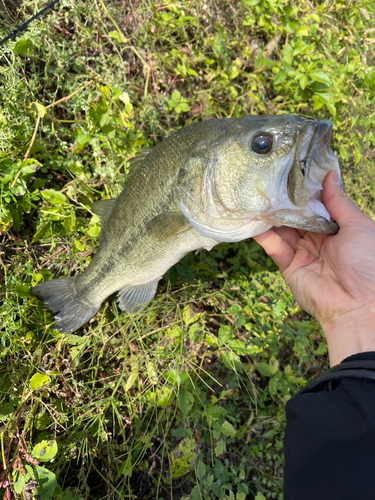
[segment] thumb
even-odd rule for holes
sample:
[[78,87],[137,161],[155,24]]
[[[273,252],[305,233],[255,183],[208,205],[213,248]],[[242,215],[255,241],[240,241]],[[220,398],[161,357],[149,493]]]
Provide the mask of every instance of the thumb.
[[344,192],[341,186],[341,182],[340,175],[335,171],[330,171],[325,177],[323,184],[322,201],[329,213],[331,217],[340,227],[354,223],[364,223],[363,218],[366,217]]

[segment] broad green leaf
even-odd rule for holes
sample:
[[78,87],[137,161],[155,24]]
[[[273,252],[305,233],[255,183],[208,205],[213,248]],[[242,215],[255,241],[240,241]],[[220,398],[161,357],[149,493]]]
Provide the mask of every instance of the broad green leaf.
[[6,403],[4,403],[0,404],[0,421],[5,421],[9,419],[9,418],[12,414],[14,410],[14,408],[12,404],[8,402]]
[[181,94],[178,90],[174,90],[172,94],[172,96],[171,96],[173,101],[179,102],[181,98]]
[[335,105],[331,103],[327,103],[326,106],[329,110],[333,116],[336,116],[336,109]]
[[269,377],[271,377],[273,373],[271,368],[268,364],[262,363],[258,363],[258,361],[255,365],[258,371],[263,375]]
[[181,102],[180,107],[182,112],[186,112],[190,111],[190,109],[189,105],[185,102]]
[[281,71],[277,73],[274,78],[274,85],[278,85],[285,81],[287,77],[287,74],[285,72]]
[[346,149],[341,145],[339,147],[339,153],[340,157],[346,161],[348,161],[348,153]]
[[18,40],[13,49],[13,50],[15,53],[20,54],[25,53],[31,45],[31,43],[29,39],[25,39],[25,40]]
[[197,457],[196,450],[196,443],[193,439],[185,438],[180,443],[177,450],[176,448],[170,455],[170,459],[172,463],[171,470],[171,474],[172,478],[177,478],[188,473],[193,469],[195,461]]
[[159,407],[164,408],[171,404],[172,402],[175,398],[175,391],[166,387],[165,387],[161,390],[157,390],[156,393],[156,402]]
[[217,337],[209,333],[205,337],[205,341],[211,346],[217,346],[219,343]]
[[327,84],[328,86],[332,85],[332,81],[331,80],[327,75],[327,74],[322,71],[318,70],[314,71],[311,71],[309,75],[313,80],[318,82]]
[[200,481],[202,481],[206,473],[206,466],[203,461],[199,460],[198,462],[197,469],[197,476]]
[[93,238],[97,238],[99,236],[101,229],[99,225],[100,224],[91,224],[89,225],[89,229],[87,233],[87,234]]
[[286,302],[279,300],[273,309],[272,312],[272,316],[277,318],[280,317],[285,310],[286,308]]
[[236,431],[232,424],[230,422],[226,421],[224,421],[224,422],[221,426],[221,432],[225,435],[230,437],[234,437],[236,433]]
[[304,90],[305,89],[307,85],[308,79],[307,75],[303,75],[299,80],[299,83],[300,87]]
[[22,491],[25,485],[25,479],[21,472],[18,472],[17,475],[18,476],[16,481],[15,481],[13,485],[14,489],[17,494],[21,494]]
[[218,457],[221,455],[226,451],[226,442],[222,439],[220,439],[217,443],[217,444],[214,451],[215,452],[215,456]]
[[373,91],[375,91],[375,71],[371,71],[365,75],[364,80],[365,83],[368,87],[370,89]]
[[126,460],[124,461],[120,467],[117,477],[123,476],[126,477],[131,477],[132,475],[132,456],[130,452],[127,456]]
[[272,439],[274,437],[278,434],[276,430],[272,429],[271,430],[264,434],[264,438],[268,439]]
[[242,312],[242,308],[241,306],[237,304],[233,304],[227,311],[227,313],[233,315],[237,316],[238,315]]
[[73,334],[65,334],[64,337],[64,341],[65,341],[70,345],[78,345],[82,344],[86,342],[85,337],[83,337]]
[[200,491],[199,486],[195,485],[191,491],[191,495],[183,497],[182,496],[180,500],[201,500],[202,498]]
[[195,400],[195,399],[192,393],[187,390],[183,389],[179,391],[179,406],[182,412],[186,415],[188,414]]
[[38,389],[42,387],[50,384],[50,378],[48,375],[44,375],[37,373],[31,377],[29,385],[32,390]]
[[244,492],[246,491],[238,491],[236,495],[236,500],[246,500],[246,496],[248,494]]
[[247,349],[244,341],[237,339],[229,342],[229,347],[238,354],[241,355],[245,355],[247,351]]
[[147,364],[147,370],[148,380],[151,384],[156,385],[158,381],[158,376],[155,365],[153,361],[148,361]]
[[53,459],[57,453],[58,447],[55,440],[48,441],[44,440],[39,443],[35,445],[32,451],[32,456],[38,460],[42,462],[47,462]]
[[120,96],[119,97],[120,100],[126,105],[130,103],[130,101],[129,94],[126,92],[122,92]]
[[73,210],[70,215],[70,216],[65,218],[63,224],[64,227],[68,232],[72,232],[76,227],[76,222],[77,222],[76,218],[75,213]]
[[36,488],[33,492],[34,497],[40,500],[51,500],[54,493],[58,485],[55,474],[45,468],[41,466],[37,465],[35,468],[35,478],[38,482],[40,486]]
[[39,116],[42,118],[44,117],[46,113],[46,109],[41,103],[37,102],[33,102],[32,105],[34,105],[37,110]]
[[270,359],[269,364],[271,372],[272,376],[273,375],[278,371],[279,367],[279,363],[277,359],[273,356]]
[[324,104],[318,95],[314,95],[313,97],[314,105],[314,110],[318,110],[322,108]]
[[24,176],[32,174],[40,167],[42,167],[42,164],[36,160],[32,158],[30,158],[23,161],[20,166],[21,174],[22,175]]
[[57,495],[56,500],[85,500],[83,496],[76,489],[71,487],[63,491]]
[[40,414],[36,415],[34,422],[35,423],[35,427],[39,430],[45,430],[51,422],[53,420],[45,413]]
[[51,223],[52,222],[48,221],[35,233],[33,239],[32,238],[32,243],[34,243],[38,241],[47,237],[51,232]]
[[308,35],[310,30],[310,26],[300,26],[297,28],[297,32],[299,35],[306,36]]
[[243,370],[241,361],[239,357],[236,353],[230,351],[228,352],[221,352],[220,356],[222,360],[226,367],[237,372],[242,373]]
[[231,330],[231,327],[229,326],[223,326],[219,328],[218,335],[219,338],[222,343],[226,343],[234,336]]
[[107,85],[98,85],[98,88],[102,94],[106,97],[108,97],[111,92],[111,90],[109,86]]
[[92,137],[90,134],[81,132],[83,133],[78,133],[77,138],[77,144],[80,145],[84,146],[87,143],[91,141]]
[[269,391],[271,395],[276,395],[278,390],[278,386],[279,382],[278,381],[275,377],[271,377],[268,384]]
[[113,31],[109,32],[109,37],[116,40],[120,43],[126,43],[127,41],[126,37],[122,34],[117,31]]
[[125,390],[127,393],[129,390],[133,385],[137,379],[138,377],[138,372],[136,371],[132,371],[126,383]]
[[246,500],[246,498],[247,494],[244,492],[237,492],[236,496],[236,500]]
[[16,288],[16,292],[18,296],[23,297],[27,297],[31,296],[30,287],[27,285],[17,285]]
[[40,194],[45,200],[53,204],[64,204],[66,201],[66,196],[62,193],[58,191],[56,191],[52,189],[48,189],[41,191]]
[[253,7],[259,4],[261,0],[242,0],[242,2],[246,5]]
[[258,492],[254,498],[254,500],[266,500],[265,496],[260,492]]
[[218,405],[213,405],[215,406],[209,407],[208,412],[210,416],[214,418],[218,418],[219,416],[224,415],[228,413],[226,409]]

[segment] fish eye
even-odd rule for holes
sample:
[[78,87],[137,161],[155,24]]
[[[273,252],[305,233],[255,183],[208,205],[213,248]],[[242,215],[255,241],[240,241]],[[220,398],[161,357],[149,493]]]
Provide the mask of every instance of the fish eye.
[[264,133],[263,133],[256,135],[252,141],[251,146],[253,151],[258,154],[268,154],[270,151],[272,147],[273,141],[272,137]]

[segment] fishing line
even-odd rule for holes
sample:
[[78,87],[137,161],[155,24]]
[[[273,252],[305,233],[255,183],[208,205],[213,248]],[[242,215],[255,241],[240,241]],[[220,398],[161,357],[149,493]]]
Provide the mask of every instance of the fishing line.
[[60,0],[54,0],[44,8],[26,22],[19,27],[14,30],[8,35],[3,39],[0,42],[0,47],[8,40],[14,36],[28,26],[31,22],[37,18],[59,1]]

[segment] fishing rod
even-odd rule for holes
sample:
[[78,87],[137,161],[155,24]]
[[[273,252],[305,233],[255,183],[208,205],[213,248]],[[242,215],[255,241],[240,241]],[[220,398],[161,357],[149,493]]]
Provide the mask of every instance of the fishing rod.
[[0,41],[0,47],[7,41],[21,31],[27,27],[30,23],[56,4],[59,0],[53,0],[53,1],[41,10],[26,22],[19,27],[14,30],[4,38]]

